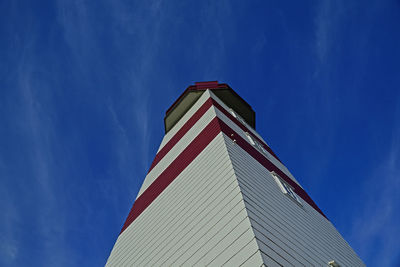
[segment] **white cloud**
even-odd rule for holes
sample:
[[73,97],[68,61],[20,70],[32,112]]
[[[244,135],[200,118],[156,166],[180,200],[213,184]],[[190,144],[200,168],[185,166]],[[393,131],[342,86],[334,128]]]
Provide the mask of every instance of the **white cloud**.
[[[154,71],[152,67],[157,59],[161,41],[160,29],[164,15],[161,11],[162,1],[152,1],[144,4],[118,1],[104,1],[100,4],[105,6],[111,15],[110,26],[116,29],[108,35],[109,43],[114,46],[109,51],[131,51],[125,54],[114,54],[114,60],[124,66],[124,70],[118,73],[113,86],[110,90],[110,94],[114,91],[120,91],[124,97],[129,98],[132,102],[124,113],[129,114],[136,126],[136,130],[140,136],[140,141],[134,143],[139,146],[143,168],[147,168],[149,143],[149,100],[150,94],[146,87],[154,77]],[[90,3],[85,4],[81,1],[58,1],[58,20],[64,31],[64,37],[71,50],[75,60],[80,66],[86,80],[95,80],[94,73],[88,74],[86,70],[89,61],[98,54],[101,54],[99,41],[96,35],[96,23],[90,11]],[[114,101],[106,101],[105,105],[110,111],[114,121],[123,134],[123,138],[129,138],[123,125],[119,122],[118,115],[113,105],[119,105]],[[118,145],[115,150],[124,150],[129,149],[124,145]],[[110,68],[99,62],[102,66],[101,70]],[[115,141],[120,144],[120,139]]]
[[[3,233],[0,238],[0,248],[1,262],[6,264],[12,266],[19,254],[18,246],[19,244],[16,231],[14,227],[20,223],[20,213],[17,209],[14,203],[13,198],[10,194],[10,189],[3,186],[0,190],[0,206],[2,213],[2,218],[1,222],[2,232]],[[5,177],[2,178],[5,179]]]
[[[31,175],[22,185],[20,194],[33,197],[28,204],[30,208],[36,214],[36,218],[30,222],[31,225],[38,224],[32,228],[37,228],[41,232],[37,233],[41,238],[40,245],[44,247],[44,255],[43,264],[48,265],[64,262],[67,258],[66,246],[64,243],[64,238],[65,230],[63,217],[60,211],[63,207],[60,202],[61,196],[57,195],[55,187],[57,171],[53,169],[55,156],[52,151],[57,141],[53,122],[48,112],[52,107],[44,107],[42,100],[52,96],[46,95],[49,91],[47,83],[34,76],[33,68],[40,68],[33,58],[28,58],[21,63],[22,66],[18,78],[21,97],[23,104],[21,110],[22,111],[21,118],[25,132],[24,136],[32,146],[26,148],[29,155],[30,155],[28,165],[33,167]],[[20,217],[26,217],[24,210],[19,207],[15,207]],[[35,193],[31,193],[33,188],[37,188]],[[12,231],[19,231],[23,230],[17,228]],[[41,88],[37,87],[39,83]]]
[[[395,266],[399,256],[400,241],[397,239],[400,235],[400,197],[399,193],[400,189],[400,123],[396,122],[394,128],[392,140],[388,155],[382,157],[376,156],[379,163],[362,185],[363,189],[363,195],[361,196],[363,207],[360,212],[356,213],[354,217],[352,236],[352,242],[359,250],[361,257],[373,262],[366,262],[372,266]],[[399,104],[397,115],[395,118],[399,118],[400,114],[400,106]]]
[[315,22],[316,26],[316,49],[318,58],[320,62],[325,62],[329,50],[332,44],[331,43],[333,38],[332,33],[332,29],[333,31],[335,17],[332,13],[332,1],[321,1],[316,18]]

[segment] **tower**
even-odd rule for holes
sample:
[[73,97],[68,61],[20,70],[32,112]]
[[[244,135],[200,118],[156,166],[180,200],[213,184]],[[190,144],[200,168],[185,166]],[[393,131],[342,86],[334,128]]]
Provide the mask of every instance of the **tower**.
[[216,82],[202,82],[188,87],[167,111],[164,121],[165,135],[157,153],[107,262],[107,266],[221,266],[365,266],[356,254],[263,139],[255,130],[255,113],[249,104],[227,85]]

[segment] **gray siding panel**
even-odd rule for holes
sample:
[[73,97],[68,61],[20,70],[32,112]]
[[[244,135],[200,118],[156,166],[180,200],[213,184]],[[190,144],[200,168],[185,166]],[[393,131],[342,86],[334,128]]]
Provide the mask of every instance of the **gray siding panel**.
[[[249,259],[259,251],[258,246],[258,245],[254,236],[255,235],[250,235],[252,236],[252,238],[246,246],[241,248],[240,250],[235,252],[233,256],[228,260],[223,263],[222,266],[231,266],[235,265],[236,266],[240,266],[249,261]],[[257,266],[259,266],[261,265],[261,261],[260,260]],[[253,262],[253,266],[255,266],[255,265]]]
[[197,122],[179,141],[164,157],[147,175],[142,185],[137,197],[139,197],[154,181],[158,177],[176,158],[193,140],[211,121],[216,115],[214,109],[210,108]]
[[164,137],[161,143],[158,152],[179,130],[193,115],[206,101],[210,96],[210,94],[208,90],[203,93],[203,94],[178,122],[169,130]]
[[[343,266],[365,266],[355,253],[330,222],[303,200],[300,205],[283,193],[268,170],[259,163],[228,137],[220,133],[214,139],[138,217],[120,234],[107,262],[106,266],[269,266],[326,266],[329,260],[336,260]],[[216,115],[246,140],[244,132],[223,114],[214,108],[210,108],[203,116],[150,172],[146,177],[138,196],[157,178]],[[160,150],[210,96],[227,108],[218,98],[207,90],[195,104],[167,134],[160,146]],[[272,157],[270,160],[296,181],[284,165]],[[258,135],[253,128],[249,130]]]
[[[154,201],[119,237],[109,258],[106,266],[168,266],[185,265],[183,266],[210,264],[215,266],[229,261],[237,254],[241,262],[236,263],[239,265],[252,256],[258,250],[255,239],[235,174],[227,152],[222,132],[198,156]],[[253,247],[249,247],[250,240],[253,240]]]
[[[259,247],[255,253],[249,257],[246,261],[239,265],[239,266],[248,267],[262,266],[263,265],[263,261],[260,250],[259,251]],[[258,245],[257,246],[258,248]]]
[[281,191],[269,171],[265,168],[240,147],[232,142],[232,140],[224,135],[235,172],[255,234],[261,250],[278,263],[283,265],[306,266],[318,266],[325,265],[331,260],[336,260],[344,266],[365,266],[347,243],[336,230],[331,223],[316,211],[303,200],[301,207]]
[[[216,108],[215,107],[215,112],[218,117],[224,122],[232,129],[236,132],[244,139],[248,141],[244,131],[233,122],[224,114]],[[280,169],[294,181],[301,186],[287,168],[284,164],[279,161],[270,154],[268,152],[268,160],[269,160],[276,166]],[[263,140],[256,132],[255,130],[250,127],[249,130],[250,131],[257,136],[262,140]],[[222,102],[219,100],[211,93],[211,95],[214,99],[220,103]],[[229,111],[229,109],[226,105],[222,103],[221,105],[226,109]]]

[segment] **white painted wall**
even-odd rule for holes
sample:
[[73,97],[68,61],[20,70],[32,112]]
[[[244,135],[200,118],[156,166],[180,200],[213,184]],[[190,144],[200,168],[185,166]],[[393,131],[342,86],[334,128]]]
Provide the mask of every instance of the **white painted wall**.
[[220,133],[201,153],[155,200],[119,237],[107,262],[107,266],[173,266],[210,265],[217,266],[225,264],[229,266],[243,264],[249,261],[247,266],[261,266],[262,262],[261,253],[257,254],[258,246],[250,222],[233,168],[229,158],[222,133]]
[[261,165],[239,146],[233,143],[231,139],[224,135],[228,150],[245,203],[257,240],[265,261],[271,259],[284,266],[326,266],[329,261],[334,260],[344,266],[365,266],[359,258],[330,222],[307,203],[301,199],[302,206],[299,205],[288,196],[282,192],[268,170]]
[[161,143],[158,152],[179,130],[193,115],[207,100],[210,96],[209,90],[206,90],[201,96],[186,113],[165,135]]
[[138,194],[138,198],[153,182],[179,155],[193,140],[212,120],[212,119],[216,117],[215,111],[211,107],[199,120],[178,142],[158,163],[147,175]]
[[[232,121],[224,114],[222,112],[215,108],[215,111],[218,117],[232,129],[236,132],[244,139],[250,143],[247,138],[244,131]],[[281,170],[289,177],[300,186],[301,186],[297,181],[295,178],[286,167],[286,166],[279,161],[275,157],[268,153],[268,159],[276,166]],[[229,107],[224,104],[217,96],[211,92],[210,93],[211,97],[215,100],[224,108],[229,111]],[[262,140],[266,144],[267,144],[261,136],[252,128],[246,124],[246,125],[250,132],[251,132]]]
[[[282,192],[268,171],[228,137],[221,132],[200,154],[144,211],[118,238],[106,265],[111,266],[233,266],[318,266],[326,266],[330,260],[335,260],[343,266],[365,266],[362,262],[330,222],[305,202],[300,206]],[[247,140],[242,130],[215,108],[210,108],[193,127],[157,165],[147,176],[140,191],[138,197],[158,176],[187,146],[213,118],[217,116]],[[206,100],[211,96],[227,108],[214,94],[206,91],[201,97],[164,138],[160,150]],[[275,159],[275,164],[290,177],[297,182],[284,165]],[[250,130],[257,135],[254,129]]]

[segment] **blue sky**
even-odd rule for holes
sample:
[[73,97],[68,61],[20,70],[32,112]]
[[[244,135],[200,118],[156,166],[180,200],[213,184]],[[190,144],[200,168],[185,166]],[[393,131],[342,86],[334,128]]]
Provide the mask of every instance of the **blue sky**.
[[187,86],[197,81],[214,80],[227,83],[252,105],[257,117],[257,129],[368,266],[400,266],[400,260],[400,100],[400,1],[360,1],[152,1],[45,1],[0,1],[0,266],[101,266],[105,263],[163,136],[163,114]]

